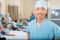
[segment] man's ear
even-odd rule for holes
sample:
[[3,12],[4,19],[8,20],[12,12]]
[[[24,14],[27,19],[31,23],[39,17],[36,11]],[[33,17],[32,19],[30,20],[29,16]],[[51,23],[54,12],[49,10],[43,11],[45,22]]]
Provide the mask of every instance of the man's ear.
[[46,11],[46,16],[45,16],[47,19],[48,15],[48,11]]

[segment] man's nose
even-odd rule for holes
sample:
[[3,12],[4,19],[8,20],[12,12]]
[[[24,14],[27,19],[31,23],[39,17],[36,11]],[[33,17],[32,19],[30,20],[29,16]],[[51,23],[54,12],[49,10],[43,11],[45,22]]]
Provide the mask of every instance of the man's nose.
[[43,10],[38,10],[39,13],[43,12],[41,11]]

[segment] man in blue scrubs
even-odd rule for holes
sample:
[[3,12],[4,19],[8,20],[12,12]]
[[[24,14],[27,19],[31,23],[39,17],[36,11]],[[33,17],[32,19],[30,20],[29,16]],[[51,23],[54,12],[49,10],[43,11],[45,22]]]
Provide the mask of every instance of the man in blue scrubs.
[[27,28],[27,33],[28,31],[27,35],[28,33],[27,37],[28,35],[28,39],[53,39],[54,36],[60,38],[60,27],[51,21],[46,18],[47,12],[47,5],[46,1],[40,0],[39,0],[36,2],[35,9],[35,13],[36,19],[30,22]]
[[0,12],[0,38],[1,36],[1,31],[5,32],[3,31],[5,31],[2,25],[2,18],[3,16]]

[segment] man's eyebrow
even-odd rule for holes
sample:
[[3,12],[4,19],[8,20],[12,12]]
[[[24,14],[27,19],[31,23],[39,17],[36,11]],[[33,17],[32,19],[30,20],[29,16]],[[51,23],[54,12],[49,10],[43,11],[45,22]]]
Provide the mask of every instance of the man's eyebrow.
[[42,7],[40,8],[44,9],[46,8]]

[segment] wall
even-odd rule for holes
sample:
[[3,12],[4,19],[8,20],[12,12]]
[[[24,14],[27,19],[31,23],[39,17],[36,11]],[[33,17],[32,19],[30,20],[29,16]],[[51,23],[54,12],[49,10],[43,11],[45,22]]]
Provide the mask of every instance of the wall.
[[19,6],[20,0],[7,0],[8,2],[8,4],[15,6]]
[[20,19],[24,19],[25,17],[25,10],[24,6],[25,8],[24,3],[25,1],[24,0],[20,0],[20,3],[19,10],[20,8],[19,12],[20,12],[18,16],[19,16]]
[[60,0],[49,0],[49,7],[52,8],[58,8],[59,10],[60,6]]
[[35,4],[36,0],[26,0],[25,3],[25,15],[27,16],[25,16],[28,20],[30,17],[31,13],[34,9]]
[[0,0],[0,3],[2,3],[1,13],[4,14],[6,14],[6,0]]
[[21,3],[20,8],[20,12],[21,10],[20,14],[20,18],[25,19],[29,19],[31,14],[31,12],[34,8],[34,7],[36,0],[21,0],[20,5]]

